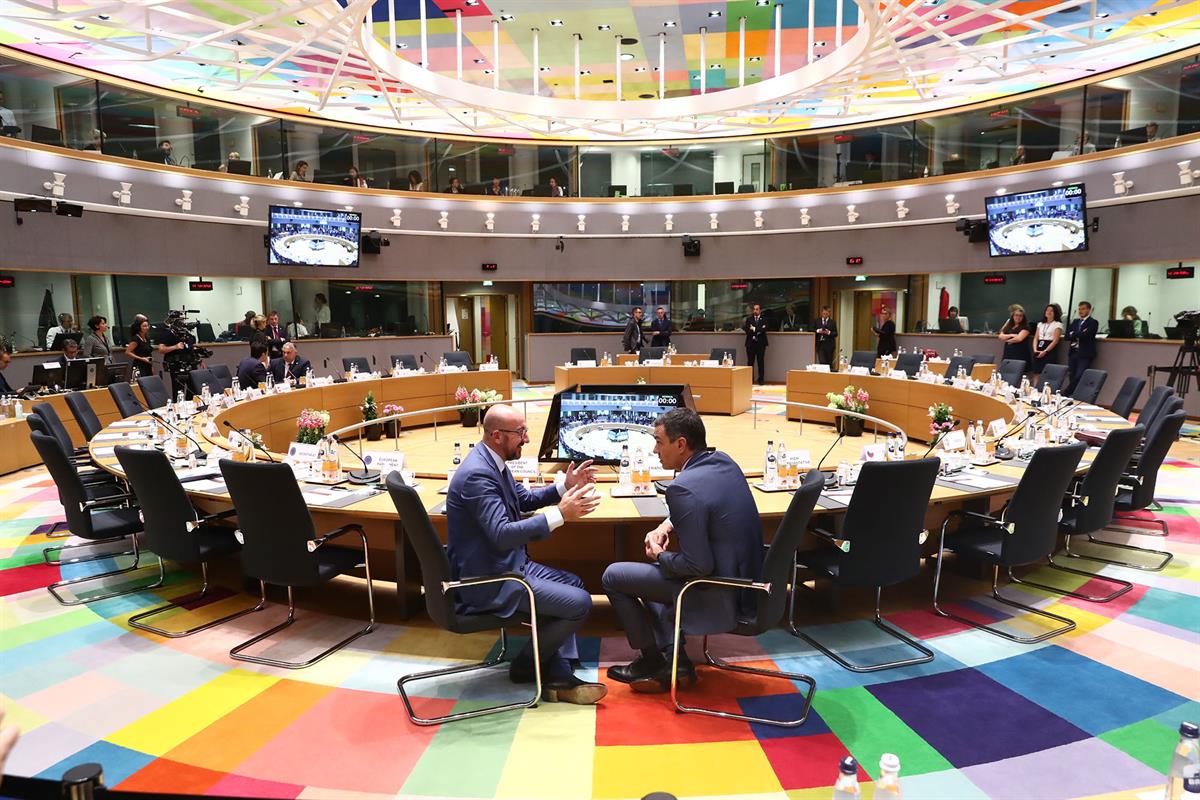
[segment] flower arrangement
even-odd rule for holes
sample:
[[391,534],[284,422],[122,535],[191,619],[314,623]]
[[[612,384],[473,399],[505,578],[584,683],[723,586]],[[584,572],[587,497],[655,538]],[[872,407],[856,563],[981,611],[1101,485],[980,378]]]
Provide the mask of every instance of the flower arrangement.
[[945,403],[936,403],[928,407],[928,415],[930,419],[930,431],[932,435],[939,438],[952,430],[956,424],[953,417],[953,408]]
[[405,410],[402,406],[396,404],[388,403],[383,406],[382,412],[382,416],[386,417],[401,413]]
[[297,419],[297,429],[295,441],[304,444],[318,444],[323,436],[330,419],[328,411],[307,408],[302,410]]
[[360,408],[362,414],[362,418],[364,422],[375,420],[379,417],[377,404],[372,392],[368,392]]
[[828,407],[858,413],[865,413],[869,408],[869,393],[852,385],[847,385],[840,394],[835,392],[827,393]]
[[493,389],[481,390],[477,388],[468,390],[466,387],[459,385],[455,392],[455,400],[457,404],[462,405],[496,402],[504,399],[501,393]]

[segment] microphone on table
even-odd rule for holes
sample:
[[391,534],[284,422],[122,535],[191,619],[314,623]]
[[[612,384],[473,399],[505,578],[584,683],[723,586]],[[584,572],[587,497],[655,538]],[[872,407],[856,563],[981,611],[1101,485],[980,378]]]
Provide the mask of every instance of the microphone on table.
[[[363,465],[362,471],[348,471],[347,475],[350,482],[356,484],[368,484],[373,483],[379,480],[381,473],[377,470],[373,470],[369,469],[365,460],[362,456],[351,448],[345,448],[358,458]],[[341,445],[341,441],[336,434],[331,434],[331,438],[337,443]]]
[[164,426],[178,434],[183,436],[189,441],[197,447],[194,452],[198,458],[205,455],[203,448],[200,445],[187,431],[171,423],[156,411],[151,410],[147,413],[153,418],[163,424]]
[[429,355],[427,351],[422,351],[420,358],[420,362],[423,364],[426,356],[428,356],[432,362],[432,356]]
[[1000,437],[996,440],[995,457],[999,460],[1009,460],[1015,458],[1015,452],[1008,448],[1002,444],[1004,440],[1013,434],[1036,421],[1033,418],[1039,414],[1043,417],[1048,417],[1051,415],[1045,410],[1037,411],[1030,409],[1025,418],[1026,419],[1018,420]]
[[943,432],[940,436],[936,437],[934,441],[922,455],[921,458],[924,458],[929,455],[948,434],[954,430],[963,420],[960,417],[958,420],[954,420],[954,427],[947,431]]
[[248,439],[254,447],[264,453],[270,463],[275,463],[275,460],[269,451],[261,444],[256,441],[254,437],[254,431],[251,429],[243,429],[233,425],[227,420],[223,420],[223,424],[228,428],[237,432]]
[[[815,468],[819,472],[825,460],[832,451],[845,436],[844,429],[823,455]],[[825,479],[826,488],[831,487],[836,481],[836,475],[832,474]]]
[[377,363],[375,354],[371,354],[371,361],[373,368]]

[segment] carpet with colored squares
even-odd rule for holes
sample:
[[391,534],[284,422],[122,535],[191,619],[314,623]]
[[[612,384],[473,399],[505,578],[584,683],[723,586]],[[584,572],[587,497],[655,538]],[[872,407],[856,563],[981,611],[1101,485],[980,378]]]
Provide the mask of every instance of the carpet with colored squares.
[[[1106,567],[1105,574],[1133,580],[1134,590],[1105,606],[1014,589],[1019,598],[1078,621],[1077,630],[1039,645],[1019,645],[935,616],[928,609],[928,572],[909,595],[896,591],[886,619],[935,649],[934,662],[864,675],[846,671],[781,629],[749,642],[716,636],[713,651],[737,663],[772,666],[815,676],[819,686],[807,725],[788,730],[675,712],[666,696],[637,695],[617,684],[599,708],[553,704],[434,728],[412,726],[396,693],[396,678],[406,673],[486,656],[496,644],[490,635],[451,637],[420,619],[404,624],[383,621],[373,633],[309,669],[290,671],[231,661],[228,649],[283,618],[279,604],[185,639],[165,640],[129,628],[129,616],[197,588],[197,576],[175,571],[162,588],[66,609],[44,589],[58,578],[104,570],[110,561],[52,568],[41,563],[50,523],[63,518],[54,486],[39,468],[0,478],[0,703],[23,734],[6,767],[9,774],[57,778],[74,763],[101,762],[110,787],[142,791],[287,798],[636,798],[657,789],[683,797],[828,798],[841,756],[857,757],[867,797],[884,751],[899,754],[906,798],[1133,798],[1162,785],[1181,720],[1200,720],[1200,469],[1195,458],[1173,458],[1162,470],[1158,487],[1172,535],[1165,539],[1110,533],[1117,540],[1170,549],[1176,559],[1160,573]],[[791,682],[702,670],[700,684],[685,697],[695,704],[765,716],[796,714],[802,696]],[[517,696],[502,670],[413,686],[418,712],[430,715],[478,707]],[[863,660],[896,656],[860,612],[832,618],[814,604],[799,621],[829,644]],[[289,658],[341,637],[355,626],[358,595],[353,587],[343,615],[305,612],[283,641],[265,645],[272,655]],[[601,609],[581,643],[585,677],[603,676],[604,667],[632,657],[610,614]],[[959,576],[957,609],[981,619],[1009,616],[986,598],[985,583]],[[248,603],[232,591],[213,604],[192,611],[186,625]],[[1025,632],[1035,623],[1017,617],[1008,623]]]

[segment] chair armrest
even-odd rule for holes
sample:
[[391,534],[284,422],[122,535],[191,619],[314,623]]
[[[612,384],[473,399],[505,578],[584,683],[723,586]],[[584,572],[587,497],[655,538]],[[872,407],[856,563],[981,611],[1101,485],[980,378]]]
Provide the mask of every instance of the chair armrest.
[[746,578],[710,576],[687,579],[684,590],[694,585],[710,585],[735,588],[753,589],[770,593],[773,584]]
[[830,542],[837,542],[838,540],[836,536],[831,532],[819,527],[810,527],[808,531]]
[[110,505],[122,503],[135,499],[134,495],[126,493],[112,496],[85,501],[80,503],[80,511],[88,511]]
[[230,518],[237,515],[236,509],[231,509],[202,516],[194,521],[189,521],[186,525],[188,532],[191,532],[206,524],[216,521]]
[[528,598],[534,650],[537,650],[537,622],[536,599],[532,587],[521,574],[514,573],[506,573],[497,575],[469,577],[451,581],[443,581],[441,587],[444,595],[452,590],[464,587],[484,585],[505,582],[512,582],[520,584],[524,589]]
[[366,541],[365,532],[361,526],[357,524],[348,524],[307,542],[307,548],[310,553],[314,552],[326,543],[332,540],[340,537],[352,531],[357,532],[361,538],[364,550],[366,550]]

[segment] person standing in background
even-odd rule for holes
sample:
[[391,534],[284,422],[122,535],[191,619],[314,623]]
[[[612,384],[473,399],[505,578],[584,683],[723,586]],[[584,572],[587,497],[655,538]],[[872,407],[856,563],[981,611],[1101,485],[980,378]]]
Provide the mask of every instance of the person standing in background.
[[266,331],[266,317],[257,314],[252,320],[253,330],[250,337],[250,344],[252,348],[256,344],[261,344],[269,349],[269,344]]
[[287,326],[288,332],[288,339],[300,339],[308,336],[309,332],[302,318],[297,317],[294,321]]
[[6,350],[0,349],[0,395],[7,395],[15,393],[16,390],[9,384],[3,374],[3,370],[7,369],[11,359],[11,354]]
[[879,340],[877,346],[877,356],[881,357],[885,355],[895,355],[897,351],[896,332],[896,327],[889,307],[885,305],[881,309],[879,323],[872,325],[872,330],[877,336]]
[[279,314],[277,310],[272,310],[267,314],[265,336],[268,347],[269,356],[273,359],[282,356],[282,348],[289,338],[279,323]]
[[1040,375],[1046,364],[1056,363],[1055,351],[1062,337],[1064,328],[1061,321],[1062,313],[1061,307],[1056,303],[1051,303],[1046,307],[1042,321],[1037,324],[1035,333],[1033,359],[1031,371],[1035,376]]
[[645,344],[645,336],[641,326],[644,313],[642,307],[635,307],[632,311],[631,317],[627,323],[622,339],[623,348],[626,353],[638,353]]
[[751,307],[750,314],[746,317],[743,327],[745,331],[745,346],[749,366],[753,367],[757,366],[757,384],[765,384],[765,353],[768,343],[767,319],[762,315],[762,309],[760,303],[754,303]]
[[788,303],[785,307],[784,314],[780,322],[780,330],[793,332],[801,330],[802,325],[796,313],[794,304]]
[[45,341],[45,349],[49,350],[52,349],[54,341],[57,335],[67,333],[75,332],[75,324],[72,313],[64,312],[58,315],[58,325],[47,330]]
[[108,324],[105,317],[97,315],[89,319],[87,323],[90,332],[83,341],[80,353],[81,358],[103,357],[107,361],[111,348],[107,339]]
[[153,350],[148,340],[149,322],[145,316],[139,314],[130,327],[130,339],[126,346],[125,353],[134,368],[144,375],[151,376],[153,364],[152,357]]
[[1023,307],[1017,303],[1010,307],[1010,317],[1003,325],[998,336],[999,340],[1004,343],[1003,348],[1002,359],[1020,361],[1024,364],[1023,371],[1029,371],[1031,359],[1030,346],[1030,333],[1029,324]]
[[328,304],[328,299],[324,293],[316,293],[314,296],[314,316],[315,330],[318,335],[322,335],[322,326],[331,323],[331,313]]
[[829,306],[822,306],[820,316],[813,324],[816,337],[815,343],[817,364],[825,364],[834,370],[834,353],[836,348],[837,332],[837,326],[831,315],[831,310]]
[[419,171],[413,170],[412,169],[408,174],[408,191],[416,192],[420,192],[424,191],[423,179]]
[[1077,305],[1078,317],[1071,322],[1067,332],[1067,338],[1069,342],[1068,361],[1070,380],[1066,395],[1072,394],[1083,372],[1088,369],[1096,354],[1096,336],[1098,332],[1098,322],[1091,316],[1092,304],[1087,301],[1082,301]]
[[651,326],[652,336],[651,345],[657,347],[667,347],[670,345],[671,329],[671,321],[667,318],[665,308],[659,305],[656,310],[656,318],[651,321]]

